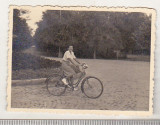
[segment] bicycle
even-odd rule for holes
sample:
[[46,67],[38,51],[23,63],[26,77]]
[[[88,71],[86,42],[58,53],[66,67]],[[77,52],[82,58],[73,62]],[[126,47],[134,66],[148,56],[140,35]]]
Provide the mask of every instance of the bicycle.
[[[72,83],[71,80],[68,81],[70,86],[73,91],[74,89],[74,88],[78,87],[78,86],[81,82],[81,89],[82,93],[85,93],[83,94],[89,98],[94,99],[95,99],[101,96],[103,92],[103,85],[101,81],[101,80],[94,76],[86,76],[86,73],[83,73],[81,77],[80,77],[76,83]],[[45,82],[46,83],[46,87],[48,91],[51,95],[58,96],[59,96],[63,95],[68,87],[68,86],[63,83],[62,80],[62,79],[66,77],[64,73],[64,72],[60,73],[57,73],[53,75],[52,76],[47,78]],[[85,69],[89,67],[84,67],[84,69]]]

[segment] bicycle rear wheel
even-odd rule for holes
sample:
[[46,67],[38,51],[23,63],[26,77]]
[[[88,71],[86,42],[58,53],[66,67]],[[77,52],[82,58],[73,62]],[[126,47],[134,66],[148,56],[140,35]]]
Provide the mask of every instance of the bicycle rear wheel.
[[93,76],[88,76],[90,77],[86,77],[83,81],[81,87],[82,92],[89,98],[95,99],[101,96],[103,92],[103,85],[101,81],[97,78]]
[[54,73],[53,75],[52,73],[52,76],[47,77],[45,81],[46,86],[48,81],[51,77],[54,78],[61,78],[63,76],[58,73]]
[[46,86],[49,93],[55,96],[59,96],[65,93],[66,89],[66,85],[64,85],[64,83],[60,80],[62,80],[62,76],[58,75],[55,77],[55,76],[47,78],[46,82]]

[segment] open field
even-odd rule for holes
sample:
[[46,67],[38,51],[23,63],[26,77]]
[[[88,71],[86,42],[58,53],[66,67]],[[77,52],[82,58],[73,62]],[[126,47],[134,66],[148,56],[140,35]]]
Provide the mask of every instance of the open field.
[[150,63],[148,62],[133,61],[113,60],[101,60],[81,59],[82,62],[86,62],[89,67],[86,71],[88,75],[92,75],[97,77],[102,80],[104,87],[104,91],[101,97],[97,99],[90,99],[86,97],[82,94],[80,89],[80,87],[78,91],[71,91],[67,90],[63,96],[58,97],[49,95],[45,87],[45,84],[33,85],[12,86],[11,104],[12,108],[39,108],[62,109],[85,109],[116,110],[145,110],[145,111],[149,109],[149,67]]

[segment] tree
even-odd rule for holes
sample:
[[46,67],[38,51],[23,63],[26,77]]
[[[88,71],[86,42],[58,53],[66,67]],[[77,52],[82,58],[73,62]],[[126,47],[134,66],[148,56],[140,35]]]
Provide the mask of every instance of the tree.
[[151,39],[151,16],[144,15],[144,19],[143,21],[137,29],[132,33],[132,37],[130,37],[134,40],[132,41],[135,41],[135,45],[134,49],[141,49],[143,52],[143,49],[145,49],[149,52],[147,53],[150,53]]
[[[32,42],[32,39],[31,32],[26,22],[26,20],[21,18],[20,15],[21,17],[21,12],[20,12],[21,10],[15,9],[14,8],[13,15],[13,41],[12,45],[13,47],[13,51],[21,51],[31,46]],[[22,10],[22,15],[23,14],[27,12],[26,11]]]
[[87,18],[86,22],[88,22],[87,26],[90,27],[89,34],[90,38],[89,36],[88,42],[87,42],[90,47],[93,48],[93,58],[97,58],[97,56],[105,58],[109,56],[109,53],[118,47],[121,49],[121,36],[119,30],[112,24],[110,20],[111,12],[93,12],[86,15],[89,17],[89,21]]
[[140,26],[146,19],[146,15],[147,16],[145,13],[137,12],[133,12],[119,13],[117,12],[111,16],[111,21],[114,25],[119,31],[121,34],[122,41],[123,47],[125,52],[128,53],[128,52],[133,50],[137,43],[138,45],[139,43],[135,41],[136,40],[132,38],[133,34],[133,32],[138,31]]
[[70,33],[69,32],[70,29],[69,29],[67,24],[66,23],[62,17],[61,19],[61,11],[54,11],[49,10],[43,13],[43,20],[36,24],[38,24],[38,29],[37,29],[35,34],[34,39],[36,43],[37,48],[38,48],[43,51],[51,51],[52,48],[52,51],[54,47],[54,51],[57,51],[58,49],[58,57],[61,57],[62,55],[61,49],[63,49],[66,45],[69,39],[70,39],[69,36]]

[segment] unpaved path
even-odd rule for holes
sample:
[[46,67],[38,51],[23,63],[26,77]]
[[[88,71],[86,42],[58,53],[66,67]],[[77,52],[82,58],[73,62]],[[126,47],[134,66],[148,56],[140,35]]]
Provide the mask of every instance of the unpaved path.
[[51,96],[47,91],[44,84],[36,85],[14,86],[12,88],[12,108],[48,108],[55,109],[53,108],[60,109],[90,109],[113,110],[148,110],[149,106],[149,62],[131,61],[111,60],[107,60],[81,59],[82,62],[86,62],[89,66],[87,70],[87,75],[93,75],[97,77],[103,81],[104,91],[101,97],[97,99],[88,99],[82,94],[80,90],[72,92],[68,90],[63,96],[55,97],[57,96]]

